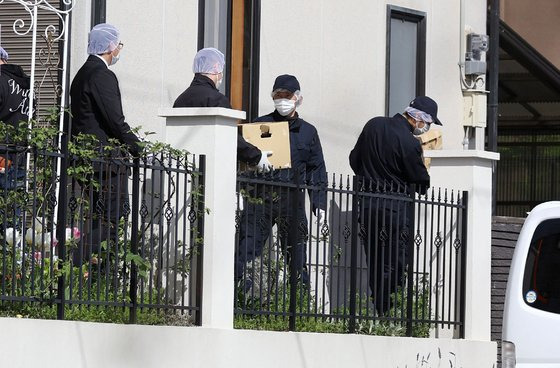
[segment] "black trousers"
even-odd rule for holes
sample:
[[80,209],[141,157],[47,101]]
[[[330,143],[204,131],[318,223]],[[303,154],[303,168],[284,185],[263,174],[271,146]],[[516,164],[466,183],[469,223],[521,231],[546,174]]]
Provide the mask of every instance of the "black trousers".
[[96,171],[93,178],[100,186],[95,187],[90,185],[85,192],[88,197],[89,205],[89,209],[84,228],[82,240],[77,248],[73,250],[73,260],[75,265],[79,265],[90,260],[93,253],[97,254],[104,259],[109,259],[110,255],[118,251],[118,247],[124,245],[119,243],[119,221],[126,215],[124,205],[128,198],[128,176],[127,169],[123,166],[121,167]]
[[[244,277],[245,265],[261,255],[265,243],[272,233],[272,228],[276,223],[278,231],[278,235],[282,249],[285,255],[285,260],[289,266],[293,256],[296,270],[305,284],[309,281],[305,266],[308,231],[307,221],[304,204],[304,193],[300,192],[298,196],[298,206],[294,208],[288,196],[272,199],[271,196],[265,195],[262,201],[244,199],[244,207],[239,224],[239,241],[235,257],[235,277],[237,282]],[[291,243],[290,239],[295,239],[295,243]],[[294,215],[296,219],[295,226],[293,220]]]
[[375,199],[362,209],[362,220],[360,225],[363,226],[364,234],[363,245],[367,260],[369,275],[369,284],[373,301],[378,315],[383,315],[394,306],[390,296],[404,285],[406,267],[409,261],[408,246],[409,237],[411,232],[409,228],[412,211],[409,203],[403,201],[391,199]]

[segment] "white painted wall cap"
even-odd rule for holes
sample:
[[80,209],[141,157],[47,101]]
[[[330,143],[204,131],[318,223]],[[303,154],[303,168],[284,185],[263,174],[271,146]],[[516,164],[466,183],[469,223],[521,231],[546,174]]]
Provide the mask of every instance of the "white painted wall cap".
[[185,107],[179,108],[165,107],[167,108],[160,108],[158,111],[158,116],[163,117],[197,116],[220,116],[235,119],[239,119],[244,120],[246,117],[246,113],[243,111],[231,109],[220,107],[197,107],[189,108]]
[[481,150],[425,150],[423,155],[427,158],[476,158],[499,161],[500,157],[500,154],[496,152],[485,151]]

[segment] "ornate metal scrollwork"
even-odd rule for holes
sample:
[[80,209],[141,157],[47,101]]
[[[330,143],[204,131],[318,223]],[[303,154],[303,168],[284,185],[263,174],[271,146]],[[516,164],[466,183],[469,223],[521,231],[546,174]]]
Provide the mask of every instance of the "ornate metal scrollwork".
[[[52,0],[0,0],[0,10],[3,4],[12,3],[19,4],[29,17],[21,17],[14,20],[11,27],[14,33],[19,36],[28,36],[31,34],[35,37],[40,37],[45,41],[46,46],[38,45],[35,39],[30,46],[32,67],[31,78],[32,93],[30,93],[30,103],[31,111],[37,111],[36,105],[40,100],[40,94],[41,88],[46,81],[53,86],[55,95],[57,99],[63,95],[64,86],[58,80],[58,73],[60,69],[66,67],[66,61],[61,59],[58,49],[58,41],[67,41],[68,35],[68,16],[75,6],[76,0],[62,0],[62,9],[57,8],[61,2]],[[38,30],[39,18],[46,13],[53,14],[58,18],[50,24],[47,24],[44,29]],[[42,75],[35,75],[35,65],[40,64],[46,71]],[[68,53],[66,49],[63,56],[66,60]],[[65,42],[65,50],[68,44]],[[34,118],[38,118],[37,113]]]
[[[65,16],[70,13],[75,5],[76,0],[63,0],[63,4],[66,5],[66,9],[62,10],[51,4],[53,0],[0,0],[0,4],[11,2],[21,5],[25,11],[29,14],[29,24],[27,25],[26,20],[19,18],[15,20],[12,26],[13,31],[18,35],[23,36],[32,32],[34,26],[37,22],[35,11],[35,9],[42,9],[54,13],[59,18],[62,23],[61,31],[55,41],[61,40],[66,34],[66,21]],[[53,25],[48,25],[45,30],[45,37],[47,37],[48,32],[57,28]]]

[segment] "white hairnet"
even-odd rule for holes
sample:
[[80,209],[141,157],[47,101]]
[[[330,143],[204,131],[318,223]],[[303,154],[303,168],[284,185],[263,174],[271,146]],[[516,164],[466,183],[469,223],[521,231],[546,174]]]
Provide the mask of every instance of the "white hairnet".
[[194,59],[193,64],[193,73],[214,74],[218,74],[222,72],[224,68],[225,62],[225,58],[223,53],[218,50],[214,48],[204,48],[197,52]]
[[8,60],[9,56],[7,52],[4,48],[0,47],[0,59],[4,60]]
[[105,23],[101,23],[93,27],[89,34],[88,39],[88,47],[87,52],[91,55],[95,54],[97,55],[109,52],[111,52],[116,49],[120,40],[120,33],[117,28],[109,24]]
[[407,107],[405,110],[406,113],[410,115],[413,119],[422,121],[426,123],[432,123],[433,121],[432,116],[427,113],[423,111],[416,109],[412,107]]

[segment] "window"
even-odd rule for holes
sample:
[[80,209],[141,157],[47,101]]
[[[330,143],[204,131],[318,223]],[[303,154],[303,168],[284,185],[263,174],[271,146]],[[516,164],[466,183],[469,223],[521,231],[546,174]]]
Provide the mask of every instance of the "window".
[[259,58],[260,52],[260,0],[199,0],[198,50],[205,47],[216,47],[226,55],[225,82],[220,89],[230,100],[232,108],[246,111],[247,115],[246,121],[253,121],[258,115]]
[[199,14],[198,37],[198,50],[208,47],[212,47],[218,49],[225,55],[226,63],[224,77],[224,82],[219,91],[229,96],[230,66],[230,34],[229,30],[231,26],[230,21],[230,0],[199,0]]
[[555,313],[560,313],[560,219],[553,219],[542,222],[536,229],[532,239],[527,258],[525,269],[523,285],[523,298],[528,305],[537,309]]
[[106,21],[106,0],[92,0],[91,23],[91,27],[101,23],[105,23]]
[[426,40],[425,13],[388,5],[387,34],[386,113],[391,116],[402,111],[414,97],[425,94],[425,56]]

